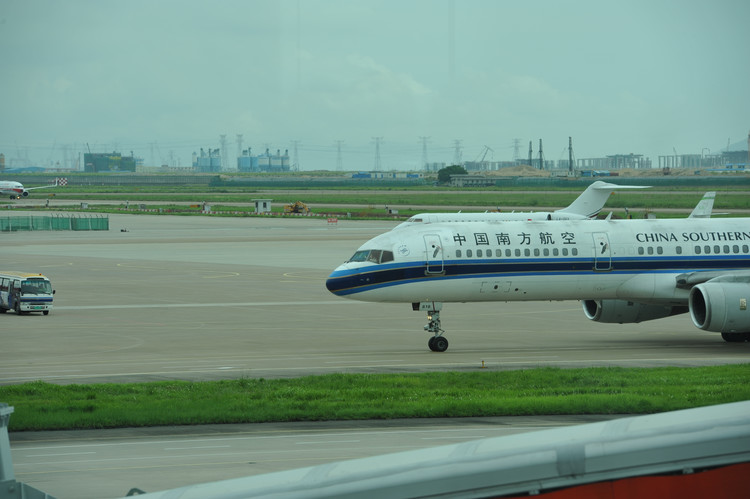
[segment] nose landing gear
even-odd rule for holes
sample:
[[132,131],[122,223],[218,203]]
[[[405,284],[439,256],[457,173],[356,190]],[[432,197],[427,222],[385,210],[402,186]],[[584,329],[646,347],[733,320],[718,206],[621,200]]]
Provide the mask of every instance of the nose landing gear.
[[442,334],[444,331],[441,326],[440,311],[442,307],[442,303],[436,302],[421,302],[412,304],[413,310],[427,311],[428,323],[424,326],[424,330],[434,335],[428,341],[428,346],[431,351],[440,352],[446,351],[449,345],[447,338],[443,337]]

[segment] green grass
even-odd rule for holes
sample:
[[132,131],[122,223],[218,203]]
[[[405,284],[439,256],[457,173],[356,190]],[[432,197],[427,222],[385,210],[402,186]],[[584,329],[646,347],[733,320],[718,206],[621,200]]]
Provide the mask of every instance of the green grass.
[[0,386],[0,400],[15,406],[15,412],[10,421],[11,431],[126,427],[223,423],[247,423],[287,421],[496,416],[507,415],[594,414],[639,414],[667,411],[750,399],[750,364],[711,367],[638,369],[613,368],[560,369],[552,368],[496,372],[492,371],[472,373],[440,372],[412,374],[339,374],[288,379],[247,379],[213,382],[192,382],[176,381],[130,384],[55,385],[39,381],[18,385]]

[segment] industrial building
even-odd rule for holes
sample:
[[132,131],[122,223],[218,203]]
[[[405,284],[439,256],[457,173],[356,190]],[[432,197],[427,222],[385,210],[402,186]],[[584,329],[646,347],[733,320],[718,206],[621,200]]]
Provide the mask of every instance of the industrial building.
[[192,164],[195,172],[210,173],[220,172],[222,169],[222,157],[219,149],[210,149],[206,152],[202,147],[200,150],[200,155],[193,153]]
[[242,155],[237,158],[237,169],[241,172],[286,172],[290,171],[289,150],[285,150],[283,154],[278,149],[275,155],[270,153],[268,147],[263,154],[253,156],[251,148],[242,151]]
[[84,171],[88,173],[109,172],[136,172],[136,161],[133,155],[129,156],[123,156],[118,152],[110,153],[84,153]]

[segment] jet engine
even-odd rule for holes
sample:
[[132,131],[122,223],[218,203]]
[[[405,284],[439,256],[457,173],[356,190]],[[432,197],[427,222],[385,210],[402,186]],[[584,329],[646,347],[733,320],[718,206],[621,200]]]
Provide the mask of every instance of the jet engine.
[[750,284],[743,282],[706,282],[695,286],[690,290],[689,301],[690,315],[695,326],[703,330],[726,333],[750,333],[750,310],[748,310],[748,302],[750,298]]
[[583,309],[585,314],[588,319],[598,322],[607,323],[634,323],[663,318],[687,312],[688,307],[668,306],[640,303],[623,300],[586,300],[582,301]]

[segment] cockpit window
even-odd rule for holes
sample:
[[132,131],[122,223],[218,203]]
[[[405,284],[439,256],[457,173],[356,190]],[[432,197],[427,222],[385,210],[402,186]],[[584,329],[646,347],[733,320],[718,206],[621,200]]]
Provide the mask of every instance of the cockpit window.
[[356,252],[347,262],[361,262],[384,263],[394,260],[394,255],[392,251],[384,250],[361,250]]
[[418,217],[412,217],[407,220],[408,223],[419,223],[423,222],[423,219]]

